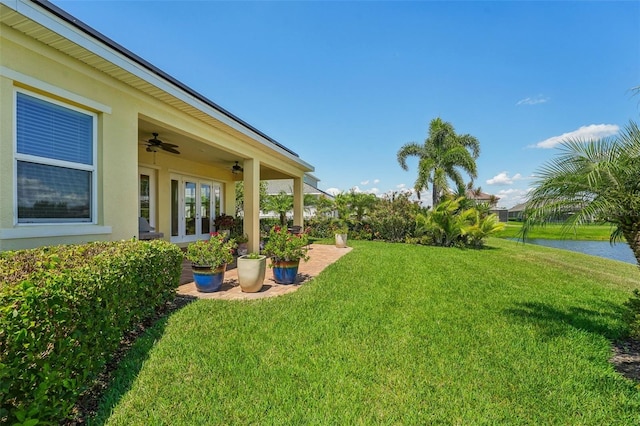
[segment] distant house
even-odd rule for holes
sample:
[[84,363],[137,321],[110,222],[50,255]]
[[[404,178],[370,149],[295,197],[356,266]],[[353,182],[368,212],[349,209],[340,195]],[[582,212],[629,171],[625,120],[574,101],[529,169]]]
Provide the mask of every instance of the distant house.
[[480,204],[484,203],[488,205],[492,209],[497,207],[497,204],[500,198],[494,195],[485,193],[480,191],[470,190],[466,190],[466,196],[468,200],[474,200],[476,204]]
[[523,215],[526,208],[526,203],[521,203],[516,205],[509,209],[508,210],[508,219],[511,220],[522,221],[523,219]]
[[[335,199],[332,195],[318,188],[317,187],[319,180],[314,176],[306,173],[304,181],[303,190],[304,197],[322,198],[323,197],[331,200]],[[282,179],[278,180],[267,180],[266,194],[271,195],[276,195],[282,192],[284,192],[289,195],[293,194],[293,179]],[[305,202],[304,209],[304,218],[314,217],[316,213],[316,209],[314,205],[307,205]],[[279,216],[274,212],[261,212],[261,218],[276,217]]]

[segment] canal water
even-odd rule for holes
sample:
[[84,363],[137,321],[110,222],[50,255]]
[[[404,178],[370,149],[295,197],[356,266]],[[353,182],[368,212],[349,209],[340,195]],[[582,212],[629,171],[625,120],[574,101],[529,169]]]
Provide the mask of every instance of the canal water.
[[626,243],[617,243],[612,245],[607,241],[589,241],[567,240],[526,239],[527,243],[537,244],[544,246],[569,250],[630,263],[635,264],[637,263],[632,251]]

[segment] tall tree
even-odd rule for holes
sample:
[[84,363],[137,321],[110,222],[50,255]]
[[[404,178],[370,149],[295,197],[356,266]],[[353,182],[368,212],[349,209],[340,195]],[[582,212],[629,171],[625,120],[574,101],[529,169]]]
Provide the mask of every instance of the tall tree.
[[632,250],[640,266],[640,128],[632,121],[617,137],[586,141],[577,139],[566,140],[560,147],[560,154],[546,165],[536,174],[538,178],[526,204],[525,217],[521,235],[524,239],[532,226],[542,224],[552,218],[566,217],[565,226],[567,230],[595,219],[610,222],[614,226],[610,242],[620,241],[623,237]]
[[430,122],[428,136],[422,145],[412,141],[402,146],[397,154],[397,159],[400,165],[404,170],[409,170],[405,160],[409,157],[418,157],[418,176],[413,186],[419,199],[421,190],[428,190],[430,183],[432,188],[432,198],[433,206],[437,205],[443,195],[449,188],[448,179],[452,180],[456,186],[465,186],[461,172],[465,172],[474,180],[477,176],[476,160],[480,152],[479,140],[469,134],[457,135],[452,124],[437,117]]

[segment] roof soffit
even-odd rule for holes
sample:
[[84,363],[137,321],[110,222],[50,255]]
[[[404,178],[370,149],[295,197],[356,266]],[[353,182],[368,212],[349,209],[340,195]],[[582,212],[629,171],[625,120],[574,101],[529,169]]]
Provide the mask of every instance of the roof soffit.
[[315,169],[293,153],[248,128],[174,85],[111,48],[102,44],[99,40],[91,39],[79,30],[44,11],[36,11],[34,6],[19,0],[8,3],[18,4],[17,12],[11,7],[6,7],[7,0],[0,0],[0,22],[98,70],[121,82],[161,101],[192,117],[196,118],[237,138],[250,143],[258,143],[298,164],[305,171],[311,171]]

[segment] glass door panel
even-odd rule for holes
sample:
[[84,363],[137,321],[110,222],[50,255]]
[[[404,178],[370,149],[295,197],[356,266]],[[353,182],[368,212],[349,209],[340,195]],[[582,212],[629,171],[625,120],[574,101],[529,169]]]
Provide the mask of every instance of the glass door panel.
[[212,223],[212,208],[211,185],[207,183],[200,183],[200,218],[201,228],[200,233],[204,235],[209,235]]
[[151,224],[150,217],[150,176],[146,174],[140,174],[139,203],[140,216],[146,219]]
[[180,197],[179,192],[180,186],[178,180],[172,179],[171,182],[171,195],[170,193],[171,201],[171,236],[176,237],[180,235],[180,229],[179,225],[180,221],[179,215],[180,207]]
[[186,181],[184,187],[184,215],[185,231],[185,235],[196,235],[197,209],[196,203],[197,201],[197,187],[196,183]]

